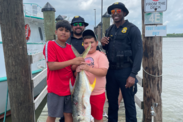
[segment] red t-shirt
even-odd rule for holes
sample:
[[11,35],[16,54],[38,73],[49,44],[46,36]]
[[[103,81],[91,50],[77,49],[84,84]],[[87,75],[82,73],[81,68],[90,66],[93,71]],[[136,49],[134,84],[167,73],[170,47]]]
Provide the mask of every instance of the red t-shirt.
[[[69,82],[70,78],[73,85],[74,83],[74,76],[72,71],[71,66],[68,66],[62,69],[56,70],[49,70],[48,65],[47,66],[47,83],[48,89],[47,87],[48,93],[54,93],[60,96],[65,96],[70,95]],[[74,58],[75,58],[75,56],[71,48],[71,45],[67,44],[66,43],[66,47],[62,47],[55,41],[48,41],[45,45],[43,51],[43,53],[47,62],[62,62],[70,60]]]

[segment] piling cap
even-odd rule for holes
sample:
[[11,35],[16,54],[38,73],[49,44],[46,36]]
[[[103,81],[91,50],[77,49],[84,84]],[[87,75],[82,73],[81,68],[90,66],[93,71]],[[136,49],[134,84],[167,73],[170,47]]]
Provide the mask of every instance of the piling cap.
[[56,19],[56,21],[60,20],[64,20],[64,19],[60,14]]
[[107,12],[101,17],[110,17],[110,16]]
[[42,12],[47,11],[54,11],[55,13],[55,8],[53,7],[52,6],[48,1],[45,6],[42,8]]

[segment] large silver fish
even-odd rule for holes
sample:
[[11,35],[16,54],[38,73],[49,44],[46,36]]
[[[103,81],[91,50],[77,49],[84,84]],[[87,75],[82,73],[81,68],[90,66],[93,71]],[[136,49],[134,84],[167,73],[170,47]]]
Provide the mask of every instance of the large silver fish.
[[[72,112],[73,118],[73,122],[90,122],[91,112],[90,98],[91,92],[92,92],[94,88],[96,83],[96,78],[92,85],[90,84],[88,79],[83,69],[82,71],[77,74],[74,86],[71,85],[71,81],[70,84],[70,88],[72,101],[72,105],[73,113]],[[73,46],[72,49],[76,57],[81,57],[85,58],[89,51],[91,47],[91,43],[88,48],[84,51],[82,55],[81,56]]]

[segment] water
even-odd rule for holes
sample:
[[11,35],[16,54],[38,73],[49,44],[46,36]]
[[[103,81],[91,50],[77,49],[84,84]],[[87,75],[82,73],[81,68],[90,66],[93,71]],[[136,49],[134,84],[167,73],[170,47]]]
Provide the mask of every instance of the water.
[[[183,38],[163,38],[163,63],[163,69],[162,96],[162,108],[163,122],[183,122]],[[143,90],[139,85],[138,87],[138,91],[137,95],[142,101],[143,99]],[[142,118],[142,109],[141,111],[137,105],[138,117],[138,118]],[[140,71],[138,76],[142,76],[142,71]]]
[[[163,38],[163,74],[162,93],[162,106],[163,122],[183,122],[183,66],[182,68],[183,62],[183,38]],[[138,87],[138,91],[137,95],[142,101],[143,99],[143,90],[139,85]],[[142,111],[137,105],[137,112],[138,122],[142,119]],[[142,71],[140,71],[138,75],[142,77]],[[6,122],[11,122],[9,117]],[[0,122],[2,121],[1,119]]]

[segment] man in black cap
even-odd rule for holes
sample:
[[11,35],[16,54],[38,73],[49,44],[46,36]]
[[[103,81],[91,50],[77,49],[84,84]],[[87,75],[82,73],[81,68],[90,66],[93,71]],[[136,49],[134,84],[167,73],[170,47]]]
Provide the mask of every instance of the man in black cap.
[[118,120],[118,102],[119,88],[121,89],[124,101],[125,106],[126,122],[137,122],[136,115],[136,109],[134,100],[134,96],[137,91],[137,87],[136,83],[137,81],[136,76],[141,67],[142,55],[143,50],[142,47],[142,43],[141,34],[138,28],[133,24],[124,19],[124,17],[128,15],[129,11],[128,10],[123,3],[119,2],[116,2],[107,8],[108,13],[112,15],[112,18],[114,22],[114,24],[112,25],[106,30],[105,37],[102,38],[101,42],[103,47],[106,51],[106,54],[108,58],[109,62],[109,69],[107,75],[107,81],[106,88],[109,105],[108,112],[108,121],[111,122],[117,122]]
[[88,23],[85,22],[84,18],[83,18],[79,16],[75,16],[72,20],[71,22],[72,30],[73,31],[71,37],[67,40],[67,44],[68,43],[74,46],[77,51],[81,54],[84,52],[84,48],[82,42],[83,44],[83,41],[82,34],[85,29],[86,26],[88,26]]

